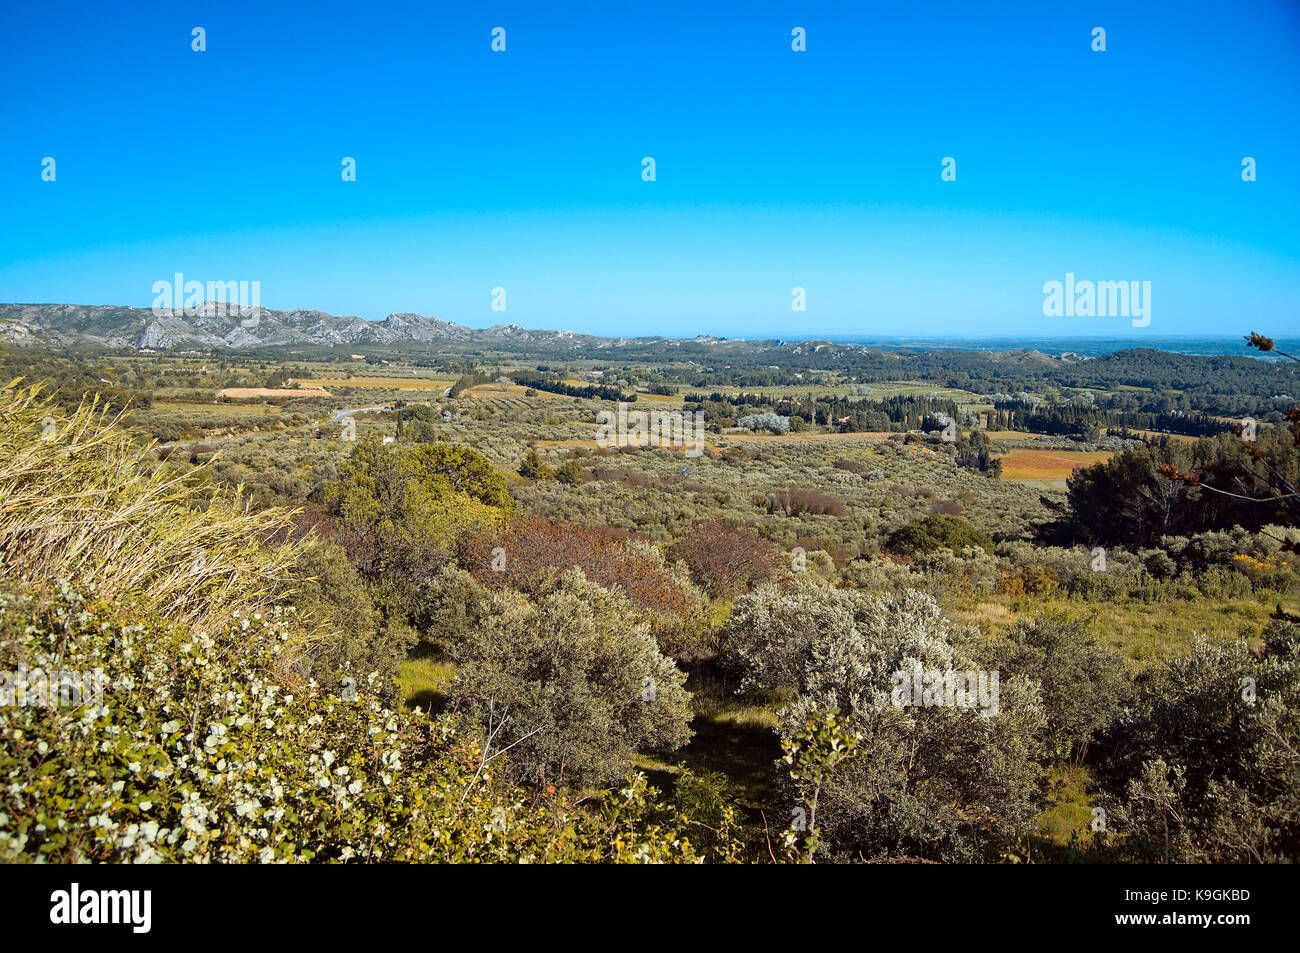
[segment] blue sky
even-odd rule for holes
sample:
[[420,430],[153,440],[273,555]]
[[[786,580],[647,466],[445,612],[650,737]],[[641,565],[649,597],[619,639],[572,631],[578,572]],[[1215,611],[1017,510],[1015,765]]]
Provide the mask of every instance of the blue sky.
[[[596,3],[247,3],[8,4],[0,18],[0,299],[150,306],[153,283],[182,271],[188,280],[260,280],[263,305],[375,317],[409,310],[479,327],[501,322],[619,335],[1132,335],[1294,333],[1300,325],[1300,10],[1295,0],[1218,2]],[[1043,284],[1069,272],[1081,279],[1151,281],[1151,324],[1137,330],[1123,317],[1043,317]],[[807,312],[791,312],[792,287],[806,288]],[[341,181],[342,157],[357,159],[357,182]],[[1256,158],[1258,181],[1241,181],[1242,157]],[[956,158],[957,181],[941,182],[941,159]],[[790,50],[793,27],[806,28],[807,52]],[[506,52],[489,49],[494,26],[506,28]],[[207,52],[190,50],[194,26],[206,29]],[[642,157],[655,157],[657,181],[642,182]],[[506,288],[506,312],[491,311],[492,288]],[[1091,50],[1093,27],[1106,28],[1106,53]],[[43,157],[56,158],[56,181],[41,181]]]

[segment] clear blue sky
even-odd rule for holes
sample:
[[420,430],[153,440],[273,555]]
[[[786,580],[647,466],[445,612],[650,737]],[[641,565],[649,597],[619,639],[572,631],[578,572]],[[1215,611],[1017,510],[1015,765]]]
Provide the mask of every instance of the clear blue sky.
[[[816,334],[1131,335],[1294,333],[1300,322],[1300,5],[1294,0],[1068,2],[618,3],[219,3],[7,4],[0,18],[0,300],[150,305],[152,283],[180,271],[193,280],[260,280],[263,305],[375,317],[410,310],[479,327],[502,322],[621,335],[717,333],[745,337]],[[1133,330],[1125,318],[1044,318],[1042,285],[1070,271],[1082,279],[1152,281],[1152,324]],[[807,288],[807,313],[791,312],[791,287]],[[1241,182],[1242,157],[1258,160],[1258,182]],[[807,53],[790,50],[792,27],[807,29]],[[641,181],[641,157],[656,158],[657,182]],[[1090,50],[1092,27],[1107,29],[1107,52]],[[341,181],[342,157],[356,157],[357,182]],[[507,52],[490,51],[494,26],[507,29]],[[494,286],[507,289],[507,312],[489,309]],[[957,159],[957,182],[941,182],[940,161]],[[192,27],[206,28],[207,52],[191,51]],[[41,182],[42,157],[56,158],[57,181]]]

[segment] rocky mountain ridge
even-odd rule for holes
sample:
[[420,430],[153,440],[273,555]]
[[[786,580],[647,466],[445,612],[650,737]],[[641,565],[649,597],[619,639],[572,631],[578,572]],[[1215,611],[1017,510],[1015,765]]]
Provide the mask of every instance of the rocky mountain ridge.
[[513,324],[477,329],[413,313],[394,313],[377,322],[350,315],[338,316],[314,309],[279,311],[259,306],[240,308],[209,301],[188,312],[112,306],[59,304],[0,304],[0,340],[21,346],[56,346],[82,343],[114,348],[169,350],[225,348],[237,349],[296,344],[341,345],[382,345],[400,342],[434,343],[439,341],[500,342],[504,340],[593,343],[601,339],[566,331],[528,330]]

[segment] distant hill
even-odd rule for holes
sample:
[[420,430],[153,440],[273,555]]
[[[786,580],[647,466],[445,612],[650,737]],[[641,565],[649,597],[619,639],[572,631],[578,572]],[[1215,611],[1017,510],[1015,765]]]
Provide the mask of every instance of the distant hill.
[[56,346],[82,343],[114,348],[149,348],[158,350],[227,348],[242,349],[291,344],[348,345],[382,345],[402,342],[431,343],[440,341],[483,342],[519,341],[552,344],[570,340],[576,344],[597,342],[597,338],[565,331],[529,330],[510,324],[478,330],[436,318],[409,313],[392,313],[381,321],[369,321],[356,316],[337,316],[316,310],[277,311],[262,307],[236,308],[205,301],[197,315],[130,307],[62,304],[0,304],[0,340],[19,346]]
[[[801,386],[823,372],[862,384],[906,378],[936,382],[982,394],[1015,393],[1041,384],[1109,390],[1119,385],[1215,395],[1213,406],[1229,407],[1234,415],[1259,411],[1261,399],[1290,399],[1300,391],[1300,365],[1274,363],[1244,354],[1180,352],[1178,342],[1145,347],[1114,339],[1114,351],[1079,352],[1088,342],[1061,340],[1072,347],[1051,353],[1047,339],[988,339],[981,348],[979,342],[845,341],[724,338],[705,334],[691,338],[594,336],[565,330],[531,330],[512,324],[479,329],[413,313],[392,313],[379,322],[307,309],[277,311],[261,307],[236,308],[205,301],[197,315],[118,306],[58,304],[0,304],[0,343],[36,348],[99,347],[120,350],[195,351],[330,347],[452,352],[475,355],[514,353],[565,360],[570,357],[598,358],[616,351],[618,361],[670,362],[698,368],[682,382],[697,389],[718,386]],[[1249,400],[1224,403],[1224,395],[1251,395]]]

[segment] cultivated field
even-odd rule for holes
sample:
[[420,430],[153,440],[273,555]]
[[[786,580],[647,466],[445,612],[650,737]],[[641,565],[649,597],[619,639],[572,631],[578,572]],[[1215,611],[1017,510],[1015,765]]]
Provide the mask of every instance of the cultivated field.
[[318,388],[332,387],[336,388],[345,387],[363,389],[403,390],[430,391],[441,392],[452,385],[455,381],[429,379],[416,376],[407,377],[397,376],[351,376],[342,378],[295,379],[295,383],[303,387]]
[[316,387],[284,388],[252,388],[236,387],[222,389],[217,392],[216,397],[242,400],[256,398],[291,397],[331,397],[329,391]]
[[1000,458],[1003,468],[1001,478],[1006,481],[1063,481],[1076,469],[1107,460],[1113,454],[1105,452],[1094,452],[1017,449]]

